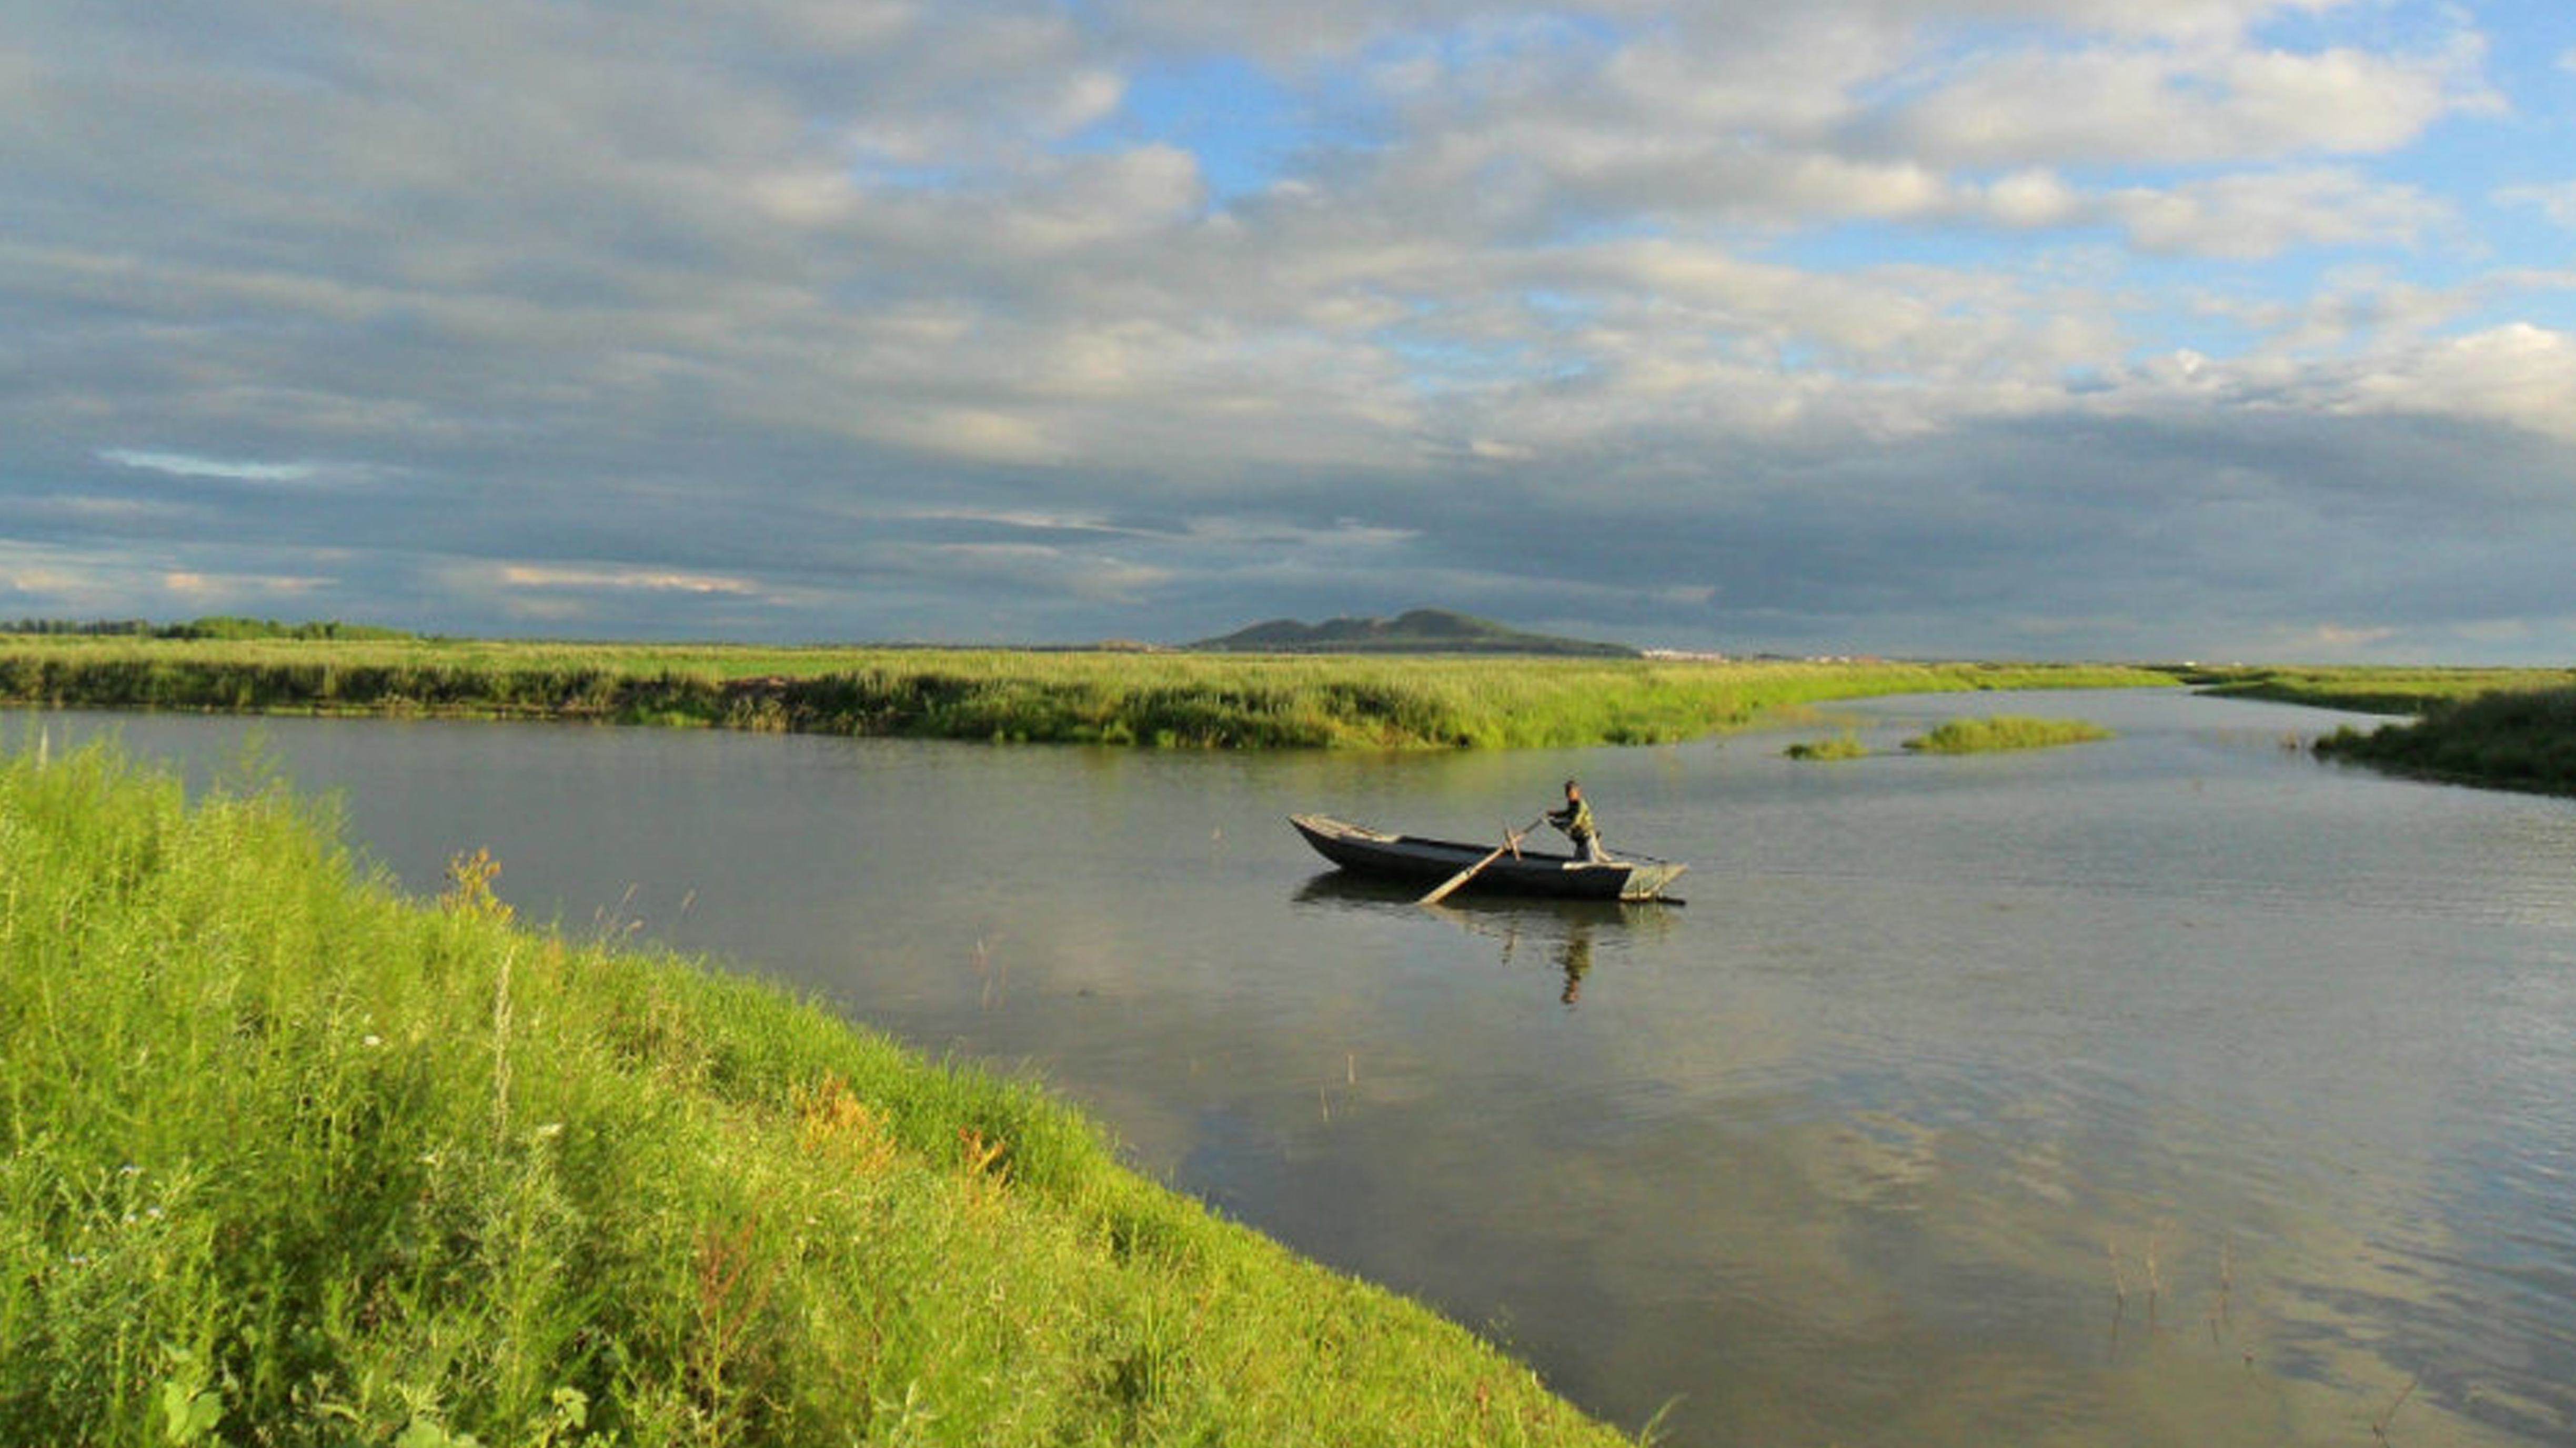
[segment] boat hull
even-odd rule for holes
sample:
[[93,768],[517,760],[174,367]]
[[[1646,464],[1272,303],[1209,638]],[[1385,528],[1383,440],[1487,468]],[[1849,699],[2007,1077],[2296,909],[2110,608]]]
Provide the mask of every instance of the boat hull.
[[[1575,899],[1648,900],[1662,898],[1662,891],[1688,867],[1663,861],[1629,859],[1594,862],[1559,854],[1524,849],[1517,856],[1508,852],[1490,861],[1462,888],[1488,894],[1501,893]],[[1290,822],[1321,856],[1344,869],[1380,877],[1439,884],[1490,855],[1493,845],[1389,834],[1320,815],[1291,815]]]

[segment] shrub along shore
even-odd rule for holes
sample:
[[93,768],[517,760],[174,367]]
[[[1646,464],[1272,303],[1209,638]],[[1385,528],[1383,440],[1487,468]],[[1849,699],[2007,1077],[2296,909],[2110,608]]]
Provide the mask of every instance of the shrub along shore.
[[492,861],[459,859],[440,902],[413,902],[353,864],[326,815],[251,769],[191,806],[177,780],[99,746],[58,757],[0,752],[0,1325],[0,1417],[13,1441],[100,1444],[738,1444],[798,1442],[1575,1444],[1617,1442],[1489,1344],[1417,1305],[1304,1260],[1121,1166],[1095,1126],[1034,1086],[925,1060],[782,991],[692,962],[525,930],[491,892]]
[[2184,681],[2210,692],[2415,718],[2369,731],[2344,728],[2315,741],[2317,755],[2445,782],[2543,793],[2576,794],[2576,670],[2523,668],[2265,668],[2183,670]]
[[2551,689],[2495,692],[2428,709],[2419,720],[2366,732],[2345,729],[2317,740],[2319,756],[2360,762],[2396,772],[2444,781],[2556,794],[2576,794],[2576,686]]
[[2176,666],[2175,675],[2198,692],[2388,715],[2419,715],[2490,694],[2576,687],[2576,670],[2517,667],[2445,667],[2377,665],[2330,666],[2185,666]]
[[1203,748],[1389,748],[1548,747],[1667,742],[1743,726],[1768,711],[1842,698],[1893,693],[2171,684],[2170,672],[2118,666],[1776,661],[1718,662],[1450,656],[1311,656],[983,649],[698,647],[462,641],[152,639],[0,636],[0,702],[42,706],[223,712],[586,720],[858,735]]

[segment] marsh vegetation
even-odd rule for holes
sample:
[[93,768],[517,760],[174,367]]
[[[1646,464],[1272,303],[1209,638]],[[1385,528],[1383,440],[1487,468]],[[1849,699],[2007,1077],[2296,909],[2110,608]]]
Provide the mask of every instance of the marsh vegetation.
[[2319,756],[2358,762],[2430,778],[2547,793],[2576,794],[2576,686],[2551,689],[2497,691],[2427,709],[2419,720],[2366,732],[2346,728],[2316,740]]
[[1812,762],[1836,762],[1868,757],[1872,752],[1854,731],[1846,730],[1839,734],[1816,740],[1792,742],[1782,752],[1789,759]]
[[1912,751],[1942,754],[1962,754],[2045,748],[2114,738],[2113,730],[2089,721],[2012,715],[1986,717],[1953,719],[1942,723],[1926,733],[1903,740],[1902,748]]
[[2182,666],[2174,672],[2183,683],[2208,694],[2393,715],[2416,714],[2492,693],[2576,687],[2576,670],[2525,668],[2360,665],[2338,666]]
[[2170,674],[2132,668],[2060,665],[1657,661],[1523,657],[1210,655],[1151,652],[609,645],[420,640],[215,640],[25,636],[0,639],[0,702],[104,708],[295,714],[402,715],[589,720],[854,735],[1199,748],[1509,748],[1670,742],[1743,726],[1770,710],[1820,700],[1900,693],[2171,683]]

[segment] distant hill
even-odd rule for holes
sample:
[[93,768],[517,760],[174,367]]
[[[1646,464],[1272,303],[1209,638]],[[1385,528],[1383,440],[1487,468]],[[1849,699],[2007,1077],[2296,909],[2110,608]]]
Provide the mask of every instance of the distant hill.
[[1427,608],[1410,610],[1393,619],[1342,617],[1315,624],[1286,619],[1258,623],[1228,635],[1188,645],[1194,650],[1220,652],[1393,653],[1469,653],[1636,657],[1639,651],[1628,646],[1523,632],[1487,619],[1443,609]]

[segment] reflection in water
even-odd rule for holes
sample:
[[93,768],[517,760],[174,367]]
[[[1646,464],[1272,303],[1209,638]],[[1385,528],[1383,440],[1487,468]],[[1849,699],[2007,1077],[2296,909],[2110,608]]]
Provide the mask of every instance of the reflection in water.
[[1660,934],[1671,928],[1677,903],[1568,900],[1506,895],[1460,893],[1428,906],[1418,904],[1419,891],[1408,884],[1334,870],[1306,880],[1293,895],[1295,903],[1306,906],[1338,906],[1438,922],[1468,935],[1497,942],[1499,962],[1508,967],[1527,952],[1543,952],[1561,980],[1560,1002],[1569,1007],[1579,1004],[1584,981],[1593,968],[1596,932]]

